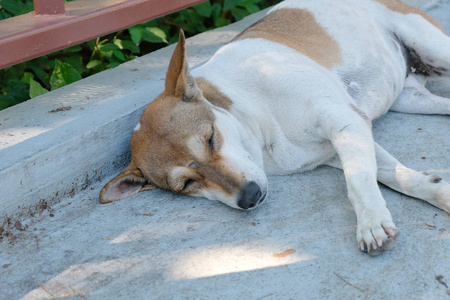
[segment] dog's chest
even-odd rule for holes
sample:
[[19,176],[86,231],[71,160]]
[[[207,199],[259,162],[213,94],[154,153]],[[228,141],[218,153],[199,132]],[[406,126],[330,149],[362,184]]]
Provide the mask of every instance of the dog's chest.
[[275,144],[267,145],[263,150],[264,170],[267,175],[287,175],[299,172],[311,170],[320,165],[322,165],[332,158],[336,153],[330,142],[323,141],[319,142],[304,143],[303,145],[283,144]]
[[315,121],[314,115],[303,114],[299,111],[299,107],[283,110],[269,109],[272,113],[268,113],[267,106],[253,109],[253,118],[249,118],[247,114],[234,109],[231,110],[243,126],[244,130],[248,131],[250,135],[256,136],[260,142],[265,172],[269,175],[277,175],[290,174],[313,169],[319,165],[323,164],[335,155],[336,153],[331,143],[323,137]]

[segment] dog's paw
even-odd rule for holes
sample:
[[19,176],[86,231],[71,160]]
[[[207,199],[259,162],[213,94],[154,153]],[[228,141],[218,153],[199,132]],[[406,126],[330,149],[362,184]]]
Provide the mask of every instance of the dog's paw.
[[392,248],[395,242],[400,233],[393,222],[387,220],[379,222],[371,221],[362,222],[362,224],[358,224],[357,231],[357,239],[359,247],[361,251],[366,252],[370,255],[377,255]]
[[445,181],[445,186],[441,187],[438,191],[438,207],[450,214],[450,184],[446,182]]

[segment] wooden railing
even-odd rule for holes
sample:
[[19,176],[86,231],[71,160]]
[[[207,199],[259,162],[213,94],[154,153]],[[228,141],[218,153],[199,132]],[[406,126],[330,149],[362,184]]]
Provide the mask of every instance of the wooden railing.
[[66,3],[62,0],[34,0],[35,11],[30,13],[14,17],[0,21],[0,69],[87,41],[97,37],[129,27],[182,9],[206,1],[204,0],[78,0]]

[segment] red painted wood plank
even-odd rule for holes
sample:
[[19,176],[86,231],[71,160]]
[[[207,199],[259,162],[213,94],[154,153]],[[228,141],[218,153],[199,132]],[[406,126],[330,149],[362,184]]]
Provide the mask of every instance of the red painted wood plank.
[[66,14],[52,15],[38,15],[34,12],[0,21],[0,69],[15,64],[81,43],[112,32],[127,28],[205,1],[203,0],[84,0],[78,0],[71,2],[65,3]]
[[64,0],[33,0],[36,15],[58,15],[65,14]]

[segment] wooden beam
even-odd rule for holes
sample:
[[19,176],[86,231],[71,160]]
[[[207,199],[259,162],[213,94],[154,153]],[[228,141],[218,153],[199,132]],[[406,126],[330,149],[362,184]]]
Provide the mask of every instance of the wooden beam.
[[[59,14],[61,9],[49,10],[55,14],[40,14],[48,11],[49,8],[39,8],[40,12],[37,16],[34,12],[7,19],[0,21],[0,69],[87,41],[141,23],[185,8],[206,1],[204,0],[81,0],[65,3],[65,14]],[[56,0],[50,0],[56,3]]]
[[34,4],[35,12],[36,15],[60,15],[65,14],[64,0],[33,0]]

